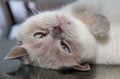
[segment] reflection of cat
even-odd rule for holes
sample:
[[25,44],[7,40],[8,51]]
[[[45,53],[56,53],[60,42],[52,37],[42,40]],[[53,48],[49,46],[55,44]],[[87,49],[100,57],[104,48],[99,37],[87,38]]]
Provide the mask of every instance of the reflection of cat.
[[[20,59],[23,63],[27,64],[31,64],[37,66],[39,66],[45,68],[60,69],[65,67],[69,68],[74,68],[83,71],[89,70],[90,68],[91,67],[87,64],[89,63],[93,63],[94,62],[98,64],[120,64],[120,55],[117,54],[120,53],[120,51],[119,46],[118,47],[117,42],[119,45],[120,42],[118,36],[120,37],[118,33],[120,29],[117,24],[117,19],[113,18],[111,9],[112,8],[108,9],[109,6],[106,2],[105,6],[100,6],[105,2],[101,0],[101,2],[94,0],[84,0],[79,1],[81,2],[77,2],[64,7],[59,10],[42,12],[34,16],[33,16],[26,21],[24,22],[19,31],[17,38],[19,42],[19,44],[11,53],[6,56],[6,59],[16,59],[14,58]],[[110,28],[110,27],[109,27],[111,21],[111,25],[112,26],[116,24],[116,26]],[[109,22],[107,18],[109,18],[110,22]],[[107,15],[107,11],[108,12],[110,13]],[[108,17],[106,17],[104,16],[105,14]],[[106,0],[107,3],[108,0]]]
[[15,77],[17,78],[19,77],[21,79],[120,79],[119,70],[120,72],[120,67],[114,66],[96,66],[92,68],[92,71],[86,72],[81,72],[73,70],[61,70],[59,71],[47,69],[39,68],[40,67],[26,66],[22,65],[19,69],[19,70],[12,72],[8,73],[11,77]]
[[95,68],[95,73],[93,74],[96,74],[92,76],[94,76],[94,79],[120,79],[120,67],[118,66],[99,66]]
[[16,71],[8,73],[9,75],[9,76],[18,78],[23,79],[85,79],[90,78],[88,79],[93,79],[92,76],[93,75],[92,72],[84,72],[86,73],[82,72],[81,72],[73,70],[62,70],[58,71],[49,69],[45,69],[37,67],[29,66],[22,66]]

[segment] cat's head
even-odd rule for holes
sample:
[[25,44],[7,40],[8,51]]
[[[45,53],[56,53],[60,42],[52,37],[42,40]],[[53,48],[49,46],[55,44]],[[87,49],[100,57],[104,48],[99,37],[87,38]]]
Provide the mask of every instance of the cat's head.
[[11,52],[6,56],[6,59],[20,59],[23,63],[27,64],[31,64],[37,66],[39,66],[45,68],[59,69],[64,68],[74,68],[83,71],[89,70],[90,68],[88,64],[91,60],[93,60],[96,54],[95,54],[97,47],[95,36],[90,32],[86,24],[80,20],[76,18],[71,15],[66,15],[66,14],[55,11],[53,12],[48,12],[40,13],[30,18],[22,24],[18,33],[17,39],[19,42],[18,46]]

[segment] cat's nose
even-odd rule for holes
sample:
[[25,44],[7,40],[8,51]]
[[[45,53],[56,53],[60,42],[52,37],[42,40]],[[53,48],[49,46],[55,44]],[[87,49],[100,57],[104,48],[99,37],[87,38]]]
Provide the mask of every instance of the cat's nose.
[[61,34],[63,31],[61,27],[62,26],[54,26],[56,27],[52,27],[52,30],[54,33]]

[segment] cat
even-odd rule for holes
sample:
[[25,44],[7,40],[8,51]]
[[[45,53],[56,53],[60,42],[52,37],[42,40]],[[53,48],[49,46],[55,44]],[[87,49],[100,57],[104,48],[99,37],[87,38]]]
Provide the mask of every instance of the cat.
[[90,68],[89,63],[96,64],[102,64],[111,65],[109,64],[119,65],[120,63],[120,54],[119,56],[120,50],[120,35],[119,18],[119,9],[117,5],[114,5],[119,3],[119,1],[115,0],[113,4],[111,0],[84,0],[80,0],[78,1],[65,6],[58,10],[51,11],[47,11],[39,13],[34,16],[31,17],[24,22],[20,28],[18,32],[17,39],[19,43],[5,58],[6,59],[19,59],[22,63],[26,64],[30,64],[44,68],[57,69],[71,68],[76,69],[82,71],[86,71],[90,70]]

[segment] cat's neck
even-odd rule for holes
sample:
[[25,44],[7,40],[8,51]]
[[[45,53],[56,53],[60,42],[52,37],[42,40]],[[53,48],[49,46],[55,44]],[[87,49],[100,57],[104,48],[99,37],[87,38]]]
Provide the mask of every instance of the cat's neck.
[[110,36],[107,43],[99,43],[98,46],[98,50],[96,58],[96,63],[99,64],[120,64],[120,24],[116,23],[110,25],[112,26],[110,32]]

